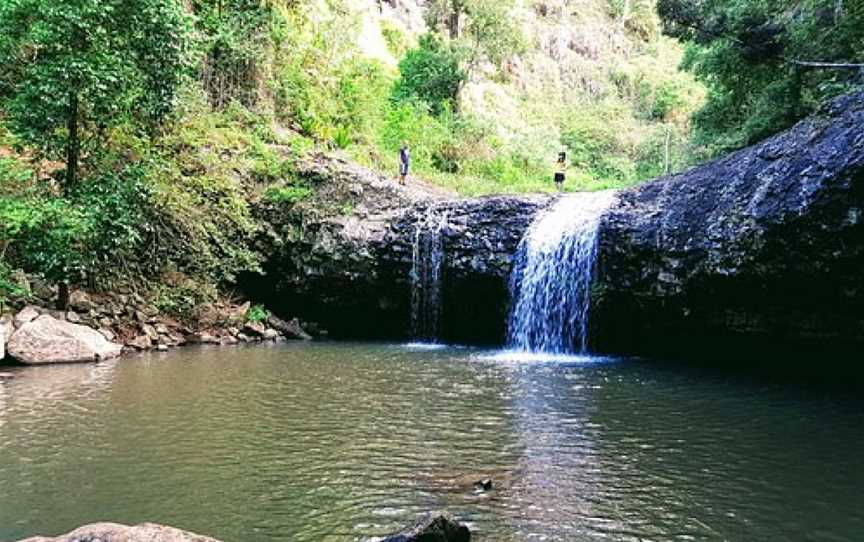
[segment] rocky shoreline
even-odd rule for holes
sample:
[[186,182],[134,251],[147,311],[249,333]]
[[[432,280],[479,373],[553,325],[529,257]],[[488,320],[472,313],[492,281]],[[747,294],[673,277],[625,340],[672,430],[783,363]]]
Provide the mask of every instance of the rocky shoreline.
[[165,351],[182,346],[199,344],[228,345],[295,340],[307,341],[327,334],[317,326],[294,319],[287,321],[265,311],[259,311],[256,318],[250,318],[251,303],[220,300],[198,308],[196,317],[183,320],[164,313],[141,295],[133,292],[98,294],[78,290],[71,292],[67,310],[48,309],[56,296],[54,288],[43,287],[30,295],[27,304],[19,303],[19,308],[0,314],[0,361],[15,361],[26,364],[93,362],[112,358],[124,354],[147,351]]
[[[130,526],[115,523],[101,522],[80,527],[69,533],[55,537],[45,537],[39,536],[25,539],[18,542],[221,542],[217,539],[170,527],[153,523]],[[371,542],[471,542],[471,533],[468,527],[443,514],[426,514],[419,517],[411,527],[402,532],[382,537],[367,539]]]

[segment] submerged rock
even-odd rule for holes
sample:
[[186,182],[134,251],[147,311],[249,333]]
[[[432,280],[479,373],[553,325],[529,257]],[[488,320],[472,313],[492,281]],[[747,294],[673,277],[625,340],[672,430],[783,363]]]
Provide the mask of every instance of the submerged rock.
[[435,515],[429,514],[418,519],[414,526],[404,532],[385,537],[379,542],[470,542],[471,534],[468,527],[459,523],[445,515]]
[[81,527],[67,534],[56,537],[34,537],[25,539],[18,542],[220,542],[216,539],[173,528],[155,524],[147,523],[135,526],[128,526],[111,523],[97,523]]
[[98,332],[88,327],[58,320],[48,315],[43,315],[23,325],[11,336],[8,345],[8,354],[20,362],[28,364],[94,362],[119,356],[123,346],[108,341]]

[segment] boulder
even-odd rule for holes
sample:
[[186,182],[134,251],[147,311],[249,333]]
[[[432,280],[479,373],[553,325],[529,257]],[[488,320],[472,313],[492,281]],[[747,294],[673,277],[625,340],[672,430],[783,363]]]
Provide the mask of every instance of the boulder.
[[88,327],[58,320],[48,315],[42,315],[17,329],[8,342],[8,354],[20,362],[30,364],[86,362],[94,362],[119,356],[123,346],[108,341],[98,332]]
[[262,336],[263,339],[269,341],[275,341],[281,337],[280,333],[273,329],[269,328],[264,331],[264,333]]
[[40,314],[36,308],[32,306],[27,306],[16,314],[13,322],[16,329],[38,318]]
[[159,333],[153,325],[149,324],[141,324],[140,328],[143,334],[150,338],[152,342],[158,341],[159,337]]
[[243,327],[243,332],[247,335],[255,337],[263,337],[266,331],[266,326],[261,322],[247,322]]
[[197,333],[192,333],[188,334],[185,338],[185,342],[192,344],[220,344],[221,342],[219,338],[207,332],[201,332]]
[[0,360],[3,360],[5,357],[6,333],[6,322],[0,319]]
[[155,524],[147,523],[135,526],[128,526],[111,523],[97,523],[81,527],[67,534],[56,537],[34,537],[26,539],[19,542],[220,542],[216,539],[173,528]]
[[470,542],[471,534],[468,527],[459,523],[445,515],[437,515],[429,514],[419,518],[413,526],[406,531],[383,538],[380,542]]
[[137,350],[150,350],[153,346],[153,341],[148,335],[144,334],[143,335],[139,335],[127,341],[126,342],[126,346],[133,348]]
[[303,328],[298,319],[295,319],[290,322],[287,322],[271,314],[268,319],[268,323],[272,329],[289,339],[301,340],[308,341],[313,339]]
[[69,307],[75,311],[83,313],[86,313],[95,308],[95,305],[88,294],[85,292],[80,290],[76,290],[71,293],[69,299]]

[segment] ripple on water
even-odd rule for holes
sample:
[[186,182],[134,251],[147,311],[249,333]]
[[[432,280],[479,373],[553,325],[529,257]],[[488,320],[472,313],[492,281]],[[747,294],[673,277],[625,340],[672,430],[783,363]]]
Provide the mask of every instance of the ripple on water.
[[[90,521],[161,522],[216,536],[229,542],[351,541],[396,530],[427,510],[445,510],[470,523],[481,541],[708,540],[859,540],[864,524],[859,495],[864,476],[860,468],[864,413],[861,403],[809,398],[802,392],[588,356],[539,356],[436,346],[312,344],[263,349],[194,349],[97,366],[23,369],[0,392],[0,540],[12,540],[39,533],[56,534]],[[475,481],[493,479],[492,492],[477,492]]]

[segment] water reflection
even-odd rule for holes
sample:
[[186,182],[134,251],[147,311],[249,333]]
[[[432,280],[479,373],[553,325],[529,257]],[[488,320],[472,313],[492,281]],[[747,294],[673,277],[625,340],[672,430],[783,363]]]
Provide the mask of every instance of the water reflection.
[[[0,541],[67,531],[82,523],[106,519],[129,523],[156,521],[238,542],[355,540],[396,530],[424,511],[443,509],[471,523],[483,541],[552,540],[774,540],[855,540],[864,527],[858,491],[864,480],[861,469],[864,408],[857,402],[810,396],[799,390],[770,388],[703,374],[663,370],[645,363],[575,358],[539,362],[464,349],[371,345],[318,344],[246,349],[201,348],[124,360],[111,364],[24,369],[0,391]],[[474,481],[491,477],[494,490],[476,491]]]

